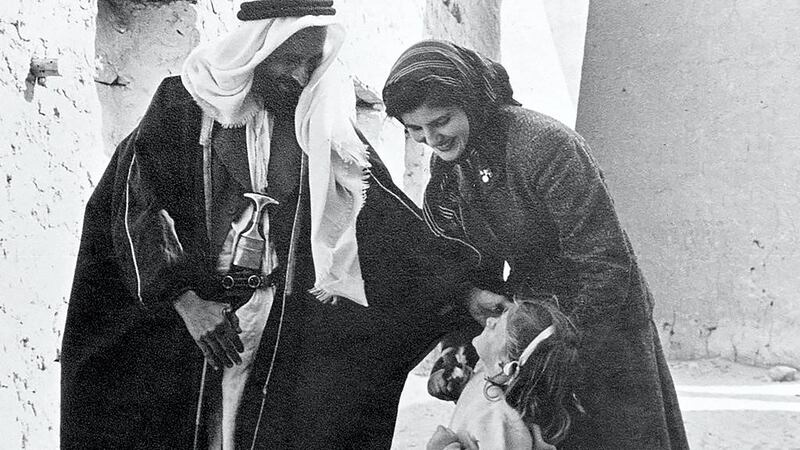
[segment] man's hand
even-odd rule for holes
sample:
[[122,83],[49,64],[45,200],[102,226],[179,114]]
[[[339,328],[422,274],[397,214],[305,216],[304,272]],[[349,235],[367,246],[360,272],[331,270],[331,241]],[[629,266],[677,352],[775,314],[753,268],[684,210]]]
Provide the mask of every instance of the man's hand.
[[468,310],[473,317],[485,327],[487,317],[498,317],[509,307],[514,303],[511,300],[504,296],[490,291],[477,288],[473,288],[468,294],[467,303]]
[[207,301],[200,298],[195,292],[190,290],[181,295],[174,303],[175,308],[184,321],[189,332],[211,366],[218,370],[221,366],[231,367],[242,362],[239,353],[245,349],[238,335],[241,331],[236,314],[231,312],[229,306],[222,303]]

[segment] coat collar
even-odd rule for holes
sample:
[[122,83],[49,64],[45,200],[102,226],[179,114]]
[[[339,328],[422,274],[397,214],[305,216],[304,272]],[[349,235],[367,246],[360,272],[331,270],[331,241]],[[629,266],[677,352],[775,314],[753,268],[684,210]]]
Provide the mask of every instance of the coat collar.
[[456,164],[460,166],[462,175],[459,180],[459,186],[463,200],[471,204],[477,196],[484,197],[502,187],[505,180],[506,166],[506,144],[507,126],[500,112],[495,119],[481,127],[474,140],[470,143],[466,153]]

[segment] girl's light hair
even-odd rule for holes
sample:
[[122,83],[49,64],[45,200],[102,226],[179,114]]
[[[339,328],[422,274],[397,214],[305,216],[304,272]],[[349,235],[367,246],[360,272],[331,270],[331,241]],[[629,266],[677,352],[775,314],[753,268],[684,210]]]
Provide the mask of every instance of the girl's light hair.
[[508,311],[506,350],[510,359],[516,362],[531,341],[548,326],[553,325],[555,329],[554,334],[539,344],[525,363],[519,366],[516,373],[505,385],[505,398],[508,404],[519,412],[530,430],[534,423],[541,428],[544,440],[553,445],[557,444],[565,438],[573,420],[582,410],[576,395],[580,380],[580,367],[578,359],[579,334],[569,319],[551,301],[516,299],[516,304]]

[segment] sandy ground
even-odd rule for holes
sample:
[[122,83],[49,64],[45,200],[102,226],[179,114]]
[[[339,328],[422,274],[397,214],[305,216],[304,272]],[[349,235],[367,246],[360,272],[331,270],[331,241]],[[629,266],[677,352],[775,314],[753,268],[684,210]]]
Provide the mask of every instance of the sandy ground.
[[[671,370],[677,389],[690,444],[693,449],[800,449],[800,381],[777,383],[767,378],[765,369],[752,367],[717,359],[707,360],[674,362],[670,364]],[[447,424],[454,405],[426,395],[426,377],[412,373],[409,377],[401,399],[398,419],[392,449],[425,448],[425,444],[438,424]]]

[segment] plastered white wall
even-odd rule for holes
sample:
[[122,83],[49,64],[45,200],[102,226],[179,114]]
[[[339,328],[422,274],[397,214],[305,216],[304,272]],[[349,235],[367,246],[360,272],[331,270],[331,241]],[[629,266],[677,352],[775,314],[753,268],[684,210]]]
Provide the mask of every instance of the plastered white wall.
[[800,365],[800,298],[797,275],[800,268],[798,221],[800,217],[800,138],[796,130],[800,119],[799,36],[796,31],[800,5],[792,2],[731,2],[725,1],[685,2],[591,2],[577,128],[587,139],[604,171],[622,221],[629,233],[656,300],[656,321],[670,356],[684,358],[722,356],[749,363]]
[[[95,6],[93,1],[7,0],[0,3],[0,96],[4,105],[0,111],[0,180],[3,186],[0,202],[0,358],[0,434],[3,448],[57,449],[59,381],[59,345],[80,231],[81,212],[104,164],[100,134],[101,115],[94,82],[94,50]],[[57,58],[61,76],[46,79],[46,86],[32,85],[25,81],[32,57]]]

